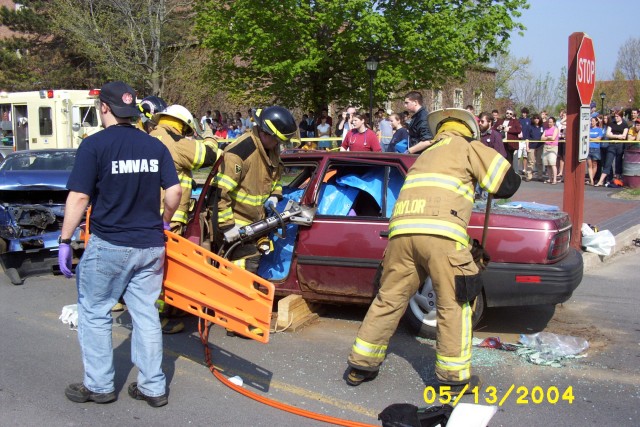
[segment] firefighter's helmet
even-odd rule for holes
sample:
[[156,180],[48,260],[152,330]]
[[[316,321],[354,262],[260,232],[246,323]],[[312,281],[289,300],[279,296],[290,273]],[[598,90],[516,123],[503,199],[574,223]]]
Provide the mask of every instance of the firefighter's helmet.
[[182,129],[183,134],[188,136],[192,135],[196,132],[196,128],[195,121],[191,113],[184,107],[178,104],[169,106],[163,111],[161,111],[155,114],[154,119],[156,122],[164,116],[172,117],[178,119],[187,126]]
[[291,112],[285,108],[278,106],[271,106],[264,109],[256,109],[253,113],[253,119],[257,126],[265,132],[276,137],[283,142],[289,141],[297,131],[297,124]]
[[141,101],[138,105],[138,109],[140,110],[140,117],[143,122],[145,122],[152,119],[154,115],[166,109],[168,104],[161,98],[156,96],[148,96]]
[[459,122],[465,125],[470,131],[474,139],[478,139],[480,136],[480,130],[474,115],[468,110],[457,108],[447,108],[445,109],[437,110],[430,113],[427,118],[429,127],[435,135],[443,124],[451,120]]

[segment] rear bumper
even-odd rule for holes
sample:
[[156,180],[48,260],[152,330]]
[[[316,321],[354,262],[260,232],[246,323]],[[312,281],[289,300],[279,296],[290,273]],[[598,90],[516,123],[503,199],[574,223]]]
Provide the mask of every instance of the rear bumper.
[[[508,306],[515,306],[562,303],[568,300],[583,278],[583,261],[581,253],[572,247],[568,255],[558,263],[546,265],[534,264],[491,263],[483,275],[487,307]],[[533,280],[529,282],[523,282],[519,280]]]

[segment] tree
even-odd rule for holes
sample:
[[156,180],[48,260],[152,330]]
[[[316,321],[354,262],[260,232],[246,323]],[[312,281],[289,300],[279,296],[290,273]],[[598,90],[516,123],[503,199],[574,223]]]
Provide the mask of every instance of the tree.
[[162,95],[165,76],[175,60],[188,48],[196,44],[196,40],[189,36],[192,26],[193,0],[53,0],[51,4],[56,13],[52,18],[58,35],[63,36],[73,45],[77,46],[93,63],[96,69],[107,78],[122,80],[132,83],[140,91],[139,95],[149,94]]
[[635,38],[631,37],[619,48],[615,71],[619,70],[626,80],[636,80],[640,78],[640,38]]
[[561,109],[567,109],[567,82],[568,70],[566,66],[563,66],[561,69],[556,88],[556,95],[555,102],[557,103],[557,107],[558,111]]
[[531,62],[528,57],[522,58],[513,57],[508,54],[497,55],[495,62],[496,73],[496,87],[497,97],[507,98],[516,109],[526,107],[533,111],[538,112],[545,110],[558,110],[566,107],[566,95],[567,73],[566,67],[562,68],[557,83],[550,73],[542,75],[534,75],[529,69]]
[[375,81],[376,99],[386,99],[387,94],[411,89],[438,87],[451,78],[462,78],[469,66],[488,63],[493,56],[506,50],[511,31],[521,31],[525,28],[514,20],[521,15],[520,9],[529,8],[525,0],[454,0],[347,0],[341,1],[319,0],[312,1],[288,0],[201,0],[197,7],[196,28],[204,46],[212,51],[212,61],[207,71],[211,81],[229,91],[230,96],[255,103],[278,102],[291,107],[295,106],[319,108],[333,101],[367,105],[369,78],[363,60],[373,53],[379,59],[380,65]]
[[528,69],[531,63],[530,57],[518,58],[510,56],[507,51],[496,56],[494,60],[494,64],[497,71],[496,76],[496,98],[507,98],[511,99],[515,96],[514,102],[525,102],[523,98],[528,96],[522,93],[514,94],[513,90],[519,90],[520,83],[529,81],[531,77]]
[[55,35],[50,24],[52,13],[51,5],[48,1],[32,0],[20,0],[21,7],[16,9],[0,8],[0,22],[14,32],[12,36],[0,41],[0,88],[11,91],[58,88],[95,87],[91,71],[91,64],[61,37]]

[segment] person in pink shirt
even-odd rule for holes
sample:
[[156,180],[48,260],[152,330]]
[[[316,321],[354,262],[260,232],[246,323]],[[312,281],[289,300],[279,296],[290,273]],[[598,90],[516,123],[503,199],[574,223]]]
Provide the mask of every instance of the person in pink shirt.
[[340,147],[340,151],[366,151],[381,152],[382,149],[376,133],[367,127],[364,114],[358,112],[358,113],[353,114],[352,123],[352,128],[347,133]]
[[558,147],[560,130],[556,125],[556,119],[553,117],[549,117],[547,121],[548,127],[543,132],[541,139],[544,143],[542,161],[543,159],[543,165],[548,167],[548,178],[545,182],[554,185],[558,183],[557,178],[557,169],[556,164],[558,152]]

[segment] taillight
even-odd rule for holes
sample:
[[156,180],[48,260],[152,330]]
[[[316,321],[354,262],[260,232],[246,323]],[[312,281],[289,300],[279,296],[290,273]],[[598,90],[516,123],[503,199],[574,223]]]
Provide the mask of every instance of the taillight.
[[541,276],[534,276],[516,275],[516,283],[541,283],[542,281]]
[[548,259],[551,260],[557,259],[563,256],[568,252],[569,248],[571,233],[571,229],[567,229],[553,237],[550,244],[548,254]]

